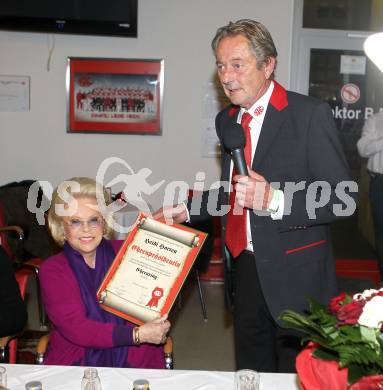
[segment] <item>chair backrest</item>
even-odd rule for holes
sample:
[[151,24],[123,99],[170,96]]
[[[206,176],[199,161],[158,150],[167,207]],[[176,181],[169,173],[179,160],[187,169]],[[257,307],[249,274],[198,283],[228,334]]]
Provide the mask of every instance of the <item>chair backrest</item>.
[[[8,243],[7,235],[7,231],[3,230],[5,231],[0,231],[0,243],[9,257],[12,258],[12,251]],[[0,227],[5,227],[6,225],[4,218],[3,208],[0,205]]]
[[21,268],[17,270],[16,269],[15,276],[16,280],[18,283],[21,296],[24,300],[29,277],[33,275],[34,273],[32,269],[25,268]]
[[[36,215],[28,209],[28,205],[29,187],[25,185],[19,185],[12,183],[12,185],[0,187],[0,227],[4,226],[15,225],[19,226],[23,230],[25,237],[24,241],[20,241],[18,236],[13,234],[1,234],[1,236],[4,248],[12,259],[17,258],[19,261],[28,259],[32,257],[38,257],[44,259],[54,254],[56,248],[45,225],[40,225],[37,220]],[[39,200],[37,198],[35,207],[37,208]]]

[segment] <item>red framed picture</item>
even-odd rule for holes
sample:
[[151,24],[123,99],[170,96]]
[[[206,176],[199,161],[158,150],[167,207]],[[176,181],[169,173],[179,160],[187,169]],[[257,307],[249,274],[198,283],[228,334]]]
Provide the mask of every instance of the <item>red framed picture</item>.
[[72,57],[67,59],[67,72],[66,79],[67,89],[68,133],[121,133],[155,135],[161,135],[161,118],[164,76],[164,59],[121,59],[77,58]]

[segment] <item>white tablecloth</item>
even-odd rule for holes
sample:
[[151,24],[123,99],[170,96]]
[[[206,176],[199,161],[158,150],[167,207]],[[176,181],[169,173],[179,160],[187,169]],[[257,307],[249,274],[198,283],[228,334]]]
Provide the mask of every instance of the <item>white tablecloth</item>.
[[[150,383],[150,390],[233,390],[234,376],[234,372],[208,371],[166,370],[124,369],[98,368],[103,390],[132,390],[133,381],[137,379],[147,379]],[[11,390],[24,390],[25,383],[36,380],[42,381],[43,386],[43,390],[80,390],[84,367],[24,365],[18,364],[11,365],[9,364],[1,364],[7,369],[8,381],[8,388]],[[261,373],[261,390],[298,390],[296,374],[281,374]]]

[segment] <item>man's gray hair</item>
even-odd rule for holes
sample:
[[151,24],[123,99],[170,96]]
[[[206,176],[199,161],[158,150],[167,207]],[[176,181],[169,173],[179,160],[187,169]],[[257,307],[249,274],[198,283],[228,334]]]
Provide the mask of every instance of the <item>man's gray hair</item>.
[[[248,40],[250,49],[251,49],[255,56],[257,61],[257,68],[261,69],[263,65],[267,64],[270,58],[275,58],[275,70],[277,61],[277,51],[270,33],[262,23],[249,19],[242,19],[235,22],[230,22],[225,26],[219,28],[211,44],[215,57],[216,55],[217,48],[221,40],[227,37],[233,37],[238,35],[242,35]],[[273,72],[269,79],[274,79],[274,72]]]

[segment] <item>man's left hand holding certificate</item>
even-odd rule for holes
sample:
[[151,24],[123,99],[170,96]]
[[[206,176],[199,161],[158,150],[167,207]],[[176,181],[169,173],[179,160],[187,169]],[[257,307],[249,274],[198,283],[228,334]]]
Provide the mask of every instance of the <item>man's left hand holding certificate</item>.
[[197,256],[206,238],[207,234],[183,225],[174,225],[170,226],[140,214],[133,228],[117,255],[97,292],[97,296],[101,306],[105,309],[132,322],[140,325],[146,322],[159,318],[164,314],[169,312]]

